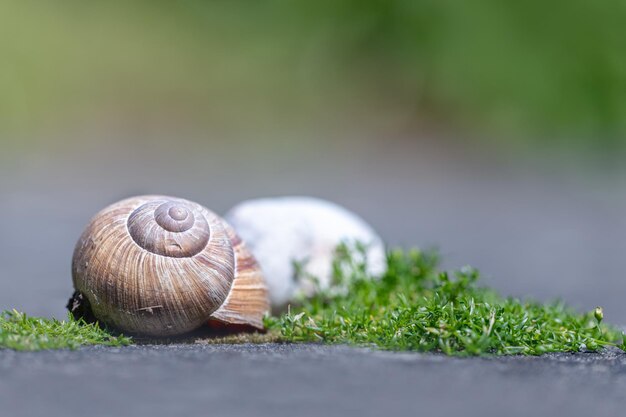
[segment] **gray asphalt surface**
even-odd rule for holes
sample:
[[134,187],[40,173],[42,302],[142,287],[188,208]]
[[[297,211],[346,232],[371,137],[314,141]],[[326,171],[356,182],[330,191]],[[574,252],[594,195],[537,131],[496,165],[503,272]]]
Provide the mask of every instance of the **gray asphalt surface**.
[[277,195],[313,195],[341,203],[370,222],[390,246],[439,246],[446,267],[456,268],[469,264],[482,270],[485,283],[508,295],[533,297],[543,300],[559,297],[579,309],[589,310],[601,304],[609,321],[626,324],[626,255],[626,177],[595,178],[571,169],[541,171],[532,160],[512,161],[503,157],[410,142],[346,143],[299,149],[273,147],[242,148],[218,146],[192,150],[193,144],[143,144],[134,148],[124,142],[114,143],[109,138],[59,151],[55,149],[19,155],[0,165],[0,309],[16,308],[34,315],[65,317],[64,304],[71,293],[70,264],[74,245],[90,218],[103,207],[130,195],[154,193],[176,195],[196,201],[221,214],[246,198]]
[[621,416],[626,405],[626,355],[609,352],[604,354],[548,355],[539,358],[457,359],[433,355],[381,352],[344,347],[328,347],[312,345],[269,345],[230,346],[214,345],[192,346],[183,345],[132,347],[122,349],[89,348],[74,352],[17,353],[10,351],[0,351],[0,406],[6,416],[162,416],[328,416],[509,416]]
[[[325,197],[351,208],[372,223],[390,245],[440,246],[446,267],[471,264],[483,270],[485,282],[507,295],[530,296],[543,300],[559,297],[582,311],[602,304],[607,322],[626,323],[626,255],[626,181],[620,178],[592,178],[572,172],[554,173],[537,170],[530,160],[511,162],[493,155],[477,155],[464,149],[445,149],[408,142],[322,143],[301,149],[286,142],[271,146],[192,149],[194,144],[176,143],[135,144],[98,138],[88,142],[0,157],[0,309],[16,308],[33,315],[64,317],[67,298],[71,293],[70,263],[73,247],[89,217],[106,205],[133,194],[156,193],[187,197],[222,213],[242,199],[261,196],[293,194]],[[626,404],[626,355],[613,352],[602,354],[551,355],[539,358],[454,359],[433,355],[388,353],[337,347],[264,345],[260,346],[205,346],[181,345],[132,347],[121,349],[91,348],[73,352],[20,353],[0,350],[0,416],[149,415],[287,416],[330,415],[357,416],[416,415],[511,416],[534,415],[603,416],[622,415]]]

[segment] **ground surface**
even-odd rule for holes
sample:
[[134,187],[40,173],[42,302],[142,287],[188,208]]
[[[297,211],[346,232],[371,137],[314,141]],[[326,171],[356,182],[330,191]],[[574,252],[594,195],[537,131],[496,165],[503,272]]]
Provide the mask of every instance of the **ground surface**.
[[[223,213],[240,199],[266,195],[307,194],[332,199],[358,212],[377,228],[387,242],[408,246],[440,246],[447,266],[474,265],[482,270],[489,284],[505,294],[549,299],[557,296],[583,311],[602,304],[607,323],[626,323],[626,215],[625,180],[611,181],[539,171],[527,160],[514,165],[487,154],[471,159],[464,149],[436,149],[387,141],[351,146],[297,148],[252,150],[211,147],[200,152],[177,142],[128,149],[125,142],[112,143],[93,141],[6,158],[0,169],[0,309],[16,308],[33,315],[64,317],[66,300],[71,294],[70,262],[74,243],[94,212],[120,198],[142,193],[172,194],[193,199]],[[626,355],[555,355],[538,358],[456,359],[430,355],[388,353],[314,346],[193,346],[185,345],[32,353],[0,352],[0,416],[168,416],[195,415],[314,416],[327,415],[360,416],[420,415],[505,416],[563,415],[588,417],[620,415],[626,407]]]
[[603,354],[551,355],[540,357],[479,358],[463,359],[421,354],[380,352],[363,349],[309,345],[270,345],[195,345],[144,346],[123,348],[87,348],[76,352],[60,351],[32,353],[0,352],[0,403],[3,411],[0,415],[23,416],[170,416],[190,415],[303,417],[310,416],[386,416],[401,415],[509,417],[522,416],[621,416],[626,405],[626,355],[611,352]]
[[15,308],[33,315],[64,317],[67,299],[72,293],[70,265],[74,245],[91,216],[106,205],[130,195],[156,193],[187,197],[222,213],[241,200],[258,196],[287,195],[312,195],[333,200],[353,210],[370,222],[390,245],[440,247],[445,265],[454,268],[469,264],[480,269],[487,283],[507,295],[530,296],[543,300],[560,297],[577,308],[588,311],[601,304],[608,322],[626,323],[626,278],[626,215],[626,179],[585,177],[579,170],[545,172],[535,168],[531,160],[511,162],[492,154],[472,155],[464,149],[434,149],[424,144],[391,142],[330,149],[321,148],[292,150],[287,156],[284,149],[226,150],[222,147],[194,151],[193,144],[154,145],[139,149],[127,149],[124,141],[103,149],[84,145],[62,151],[23,155],[0,164],[0,309]]

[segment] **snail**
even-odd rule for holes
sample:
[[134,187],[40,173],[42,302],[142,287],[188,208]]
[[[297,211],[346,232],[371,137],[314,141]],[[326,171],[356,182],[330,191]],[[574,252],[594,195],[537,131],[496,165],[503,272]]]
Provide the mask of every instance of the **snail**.
[[258,264],[231,226],[220,217],[201,205],[184,199],[164,196],[139,196],[126,199],[106,207],[91,220],[76,245],[72,262],[72,276],[75,294],[68,307],[74,311],[90,312],[96,320],[126,332],[151,336],[179,335],[209,324],[263,329],[263,317],[269,308],[267,288]]
[[[258,261],[267,279],[272,306],[278,311],[298,295],[310,296],[319,288],[325,289],[330,287],[333,279],[333,259],[338,245],[345,244],[356,257],[364,256],[369,276],[379,277],[385,273],[387,267],[385,246],[382,240],[372,227],[354,213],[334,203],[316,198],[288,196],[286,197],[264,198],[245,201],[238,204],[224,216],[227,221],[247,243],[250,250]],[[365,245],[366,249],[363,255],[356,249],[358,243]],[[299,276],[294,263],[301,265]],[[315,277],[315,282],[310,281],[309,277]]]

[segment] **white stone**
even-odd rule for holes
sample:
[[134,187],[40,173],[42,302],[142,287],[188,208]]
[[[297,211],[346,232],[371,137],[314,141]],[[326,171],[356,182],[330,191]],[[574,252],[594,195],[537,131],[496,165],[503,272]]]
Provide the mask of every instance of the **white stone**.
[[386,256],[384,244],[381,239],[369,225],[356,215],[342,207],[327,201],[310,197],[279,197],[245,201],[232,208],[225,216],[226,221],[232,225],[250,249],[260,264],[268,284],[272,305],[276,307],[282,306],[292,300],[300,292],[310,296],[314,287],[310,281],[296,279],[295,262],[301,265],[306,276],[315,276],[319,281],[319,287],[328,288],[332,278],[332,262],[336,247],[342,243],[353,245],[357,242],[365,244],[368,272],[373,276],[380,276],[386,271]]

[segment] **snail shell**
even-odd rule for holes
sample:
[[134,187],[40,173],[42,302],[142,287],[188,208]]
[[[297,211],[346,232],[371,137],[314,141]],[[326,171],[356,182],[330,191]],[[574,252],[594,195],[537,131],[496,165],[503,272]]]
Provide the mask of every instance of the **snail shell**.
[[94,317],[102,322],[127,332],[156,336],[181,334],[195,329],[210,321],[263,328],[262,318],[269,308],[267,289],[257,262],[231,227],[221,218],[201,205],[182,199],[163,196],[138,196],[121,201],[104,209],[93,218],[76,245],[72,263],[72,278],[77,293],[86,298]]

